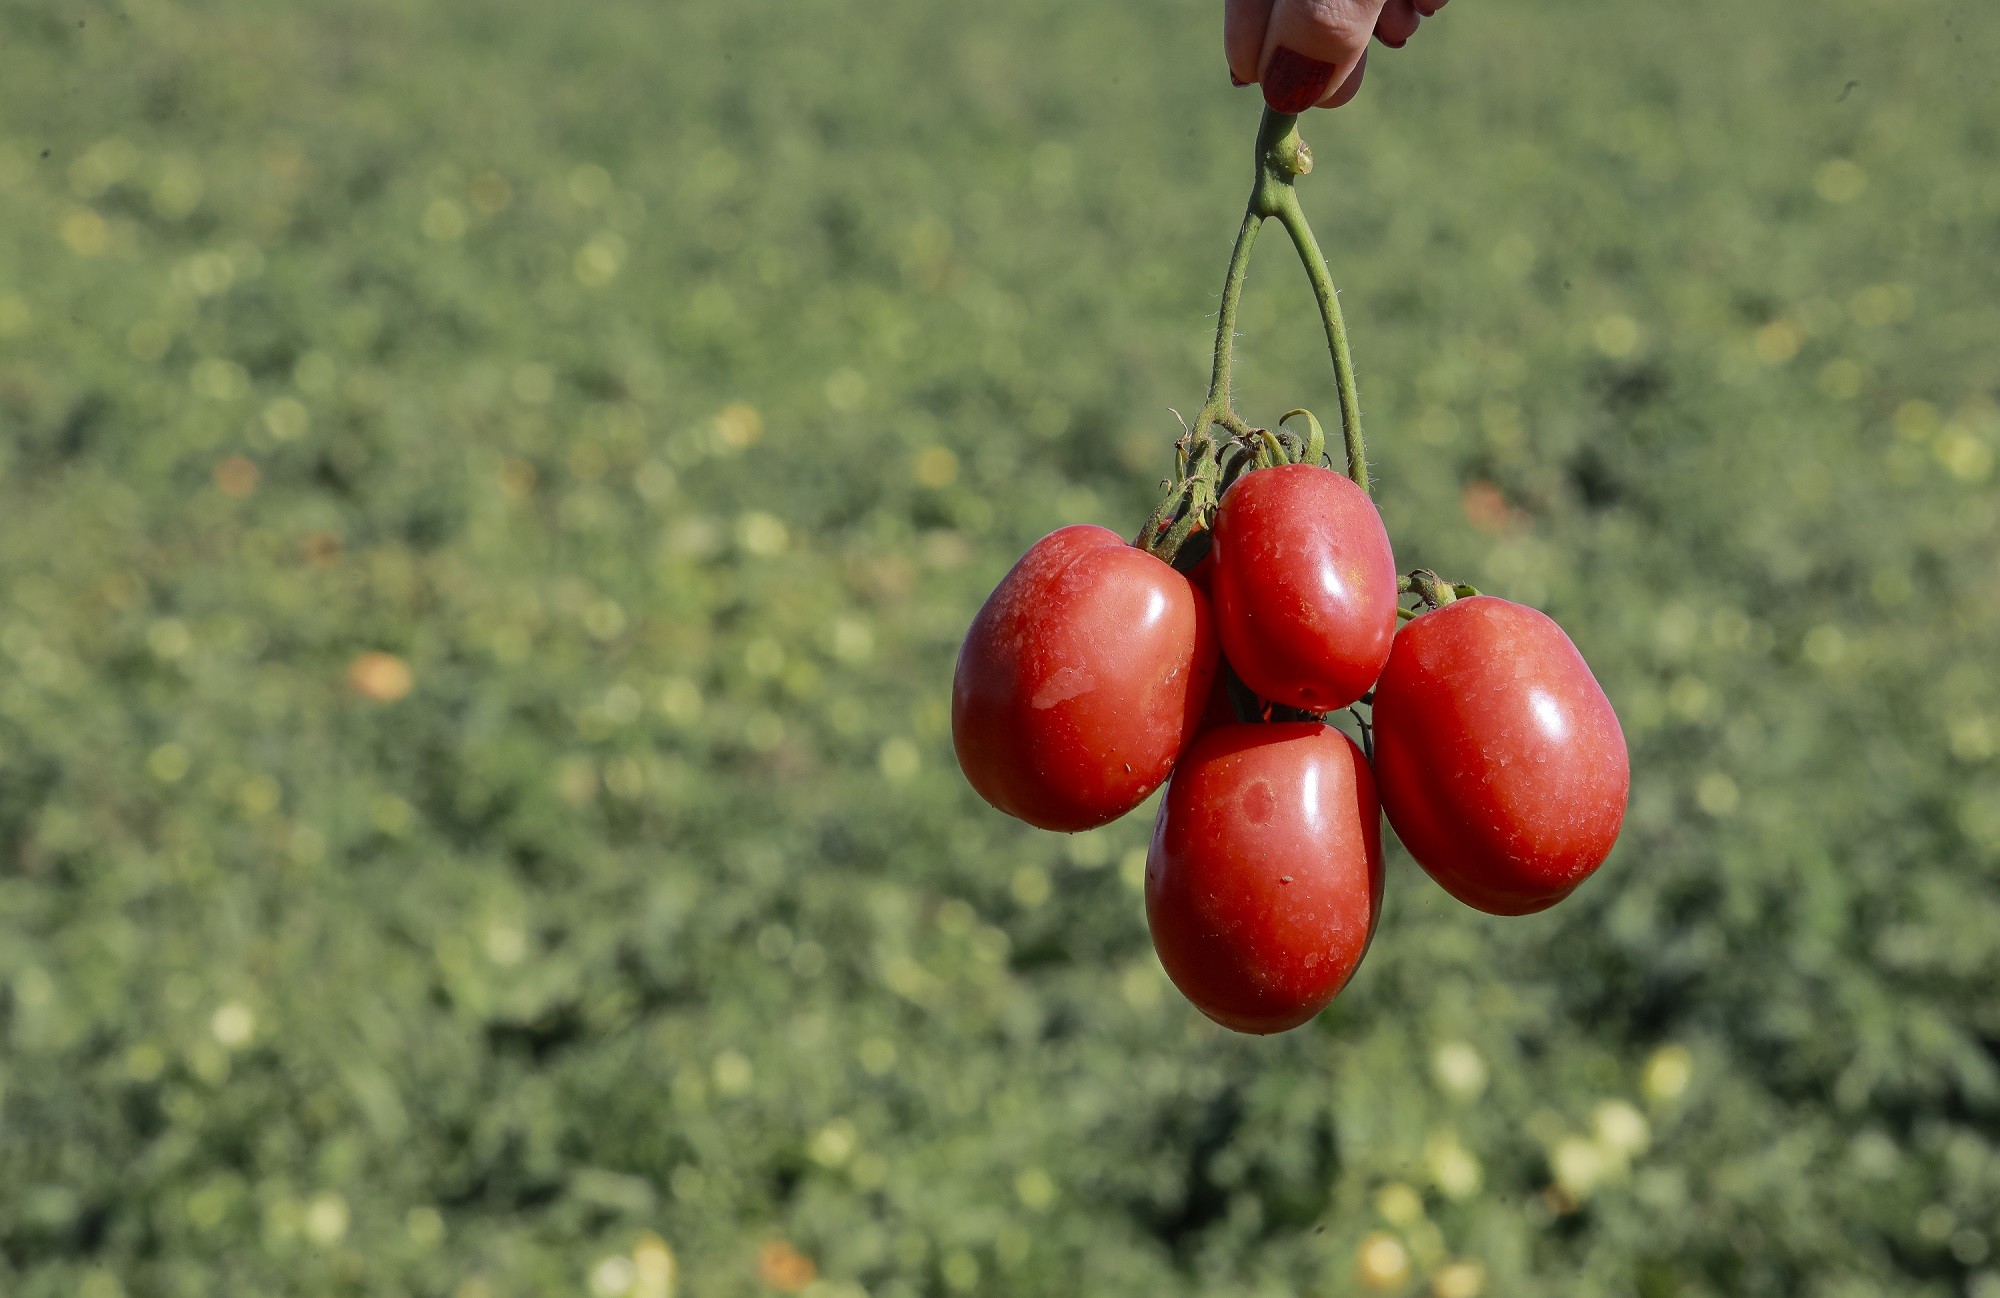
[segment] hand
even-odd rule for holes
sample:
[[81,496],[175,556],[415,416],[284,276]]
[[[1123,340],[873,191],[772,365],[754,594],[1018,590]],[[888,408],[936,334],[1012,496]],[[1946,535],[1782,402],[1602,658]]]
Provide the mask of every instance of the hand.
[[1298,114],[1313,106],[1338,107],[1355,97],[1363,79],[1370,35],[1392,48],[1401,48],[1416,31],[1422,19],[1440,11],[1448,0],[1226,0],[1225,47],[1233,81],[1239,85],[1261,83],[1267,104],[1276,112]]

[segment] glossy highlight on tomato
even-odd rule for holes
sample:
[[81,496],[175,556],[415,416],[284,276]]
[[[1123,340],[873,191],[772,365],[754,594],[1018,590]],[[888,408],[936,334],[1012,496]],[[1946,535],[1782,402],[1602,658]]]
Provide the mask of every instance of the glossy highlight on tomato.
[[1350,705],[1371,688],[1388,658],[1397,623],[1398,575],[1390,542],[1373,502],[1352,480],[1319,465],[1295,464],[1257,470],[1244,475],[1224,495],[1215,517],[1212,579],[1218,630],[1224,654],[1244,683],[1262,699],[1318,714]]
[[1162,783],[1195,733],[1210,698],[1218,660],[1209,602],[1182,574],[1102,527],[1072,525],[1038,541],[1000,583],[972,623],[958,659],[953,688],[953,739],[961,767],[970,783],[993,807],[1041,828],[1072,833],[1109,823],[1133,809]]
[[1343,733],[1317,722],[1230,726],[1204,734],[1180,761],[1158,814],[1146,869],[1145,890],[1148,923],[1161,961],[1175,984],[1203,1014],[1236,1031],[1263,1035],[1285,1031],[1311,1020],[1344,987],[1365,954],[1380,914],[1383,882],[1379,809],[1373,780],[1363,754]]
[[1629,792],[1629,754],[1617,715],[1581,655],[1556,623],[1537,610],[1490,596],[1474,596],[1422,615],[1402,627],[1373,698],[1374,764],[1388,818],[1411,855],[1454,897],[1484,912],[1511,916],[1541,911],[1563,899],[1604,862],[1619,835]]

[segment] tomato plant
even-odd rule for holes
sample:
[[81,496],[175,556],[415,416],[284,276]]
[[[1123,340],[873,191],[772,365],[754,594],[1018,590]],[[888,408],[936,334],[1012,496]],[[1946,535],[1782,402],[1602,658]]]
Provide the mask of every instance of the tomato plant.
[[1389,821],[1412,856],[1456,898],[1490,914],[1519,915],[1544,909],[1563,899],[1603,862],[1618,837],[1629,792],[1629,756],[1618,718],[1580,653],[1556,623],[1538,611],[1488,595],[1455,600],[1408,623],[1399,633],[1373,701],[1374,760]]
[[961,766],[974,788],[995,807],[1041,828],[1072,832],[1100,826],[1128,812],[1158,787],[1196,731],[1211,696],[1218,660],[1207,599],[1183,575],[1104,528],[1073,525],[1038,541],[1001,582],[974,620],[960,653],[953,688],[953,738]]
[[1209,1018],[1238,1031],[1263,1034],[1286,1031],[1314,1017],[1346,984],[1366,951],[1380,912],[1383,877],[1377,796],[1365,756],[1343,733],[1316,722],[1230,726],[1205,734],[1180,762],[1158,813],[1146,870],[1145,893],[1149,925],[1162,963],[1178,988]]

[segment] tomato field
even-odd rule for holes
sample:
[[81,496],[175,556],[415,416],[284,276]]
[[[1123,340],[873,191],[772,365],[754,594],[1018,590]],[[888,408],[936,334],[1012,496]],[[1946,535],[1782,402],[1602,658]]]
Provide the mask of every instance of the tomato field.
[[[1203,394],[1225,262],[1251,178],[1258,91],[1230,89],[1216,3],[956,5],[789,0],[290,4],[0,0],[0,1291],[25,1298],[334,1295],[926,1298],[1054,1294],[2000,1298],[2000,91],[2000,9],[1848,0],[1661,6],[1462,0],[1372,65],[1354,104],[1300,119],[1316,165],[1299,183],[1352,332],[1375,496],[1397,558],[1551,615],[1589,662],[1630,744],[1630,802],[1611,858],[1553,910],[1500,918],[1456,902],[1384,831],[1375,944],[1328,1010],[1282,1036],[1232,1035],[1183,1001],[1148,939],[1147,847],[1158,797],[1102,829],[1044,834],[989,808],[953,760],[953,662],[982,600],[1037,539],[1073,523],[1138,534]],[[1285,247],[1258,247],[1241,306],[1235,400],[1253,424],[1338,405],[1312,292]]]

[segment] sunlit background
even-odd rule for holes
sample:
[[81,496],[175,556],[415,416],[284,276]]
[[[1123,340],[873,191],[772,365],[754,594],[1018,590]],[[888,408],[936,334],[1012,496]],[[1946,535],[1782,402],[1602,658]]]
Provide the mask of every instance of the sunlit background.
[[[1632,739],[1635,794],[1622,846],[1597,879],[1552,914],[1504,921],[1463,910],[1392,849],[1385,923],[1355,983],[1316,1024],[1270,1041],[1229,1037],[1183,1004],[1152,957],[1138,892],[1150,814],[1070,840],[1025,830],[979,804],[952,764],[946,698],[956,637],[1021,549],[1063,522],[1138,528],[1202,385],[1216,291],[1248,184],[1256,96],[1228,88],[1214,1],[681,0],[668,4],[0,0],[0,1282],[8,1295],[950,1298],[957,1295],[2000,1296],[2000,544],[2000,8],[1976,2],[1462,0],[1401,53],[1378,51],[1361,101],[1306,125],[1319,165],[1301,188],[1346,296],[1383,509],[1401,559],[1551,611],[1591,659]],[[1308,292],[1281,241],[1265,240],[1243,312],[1244,413],[1336,409]]]

